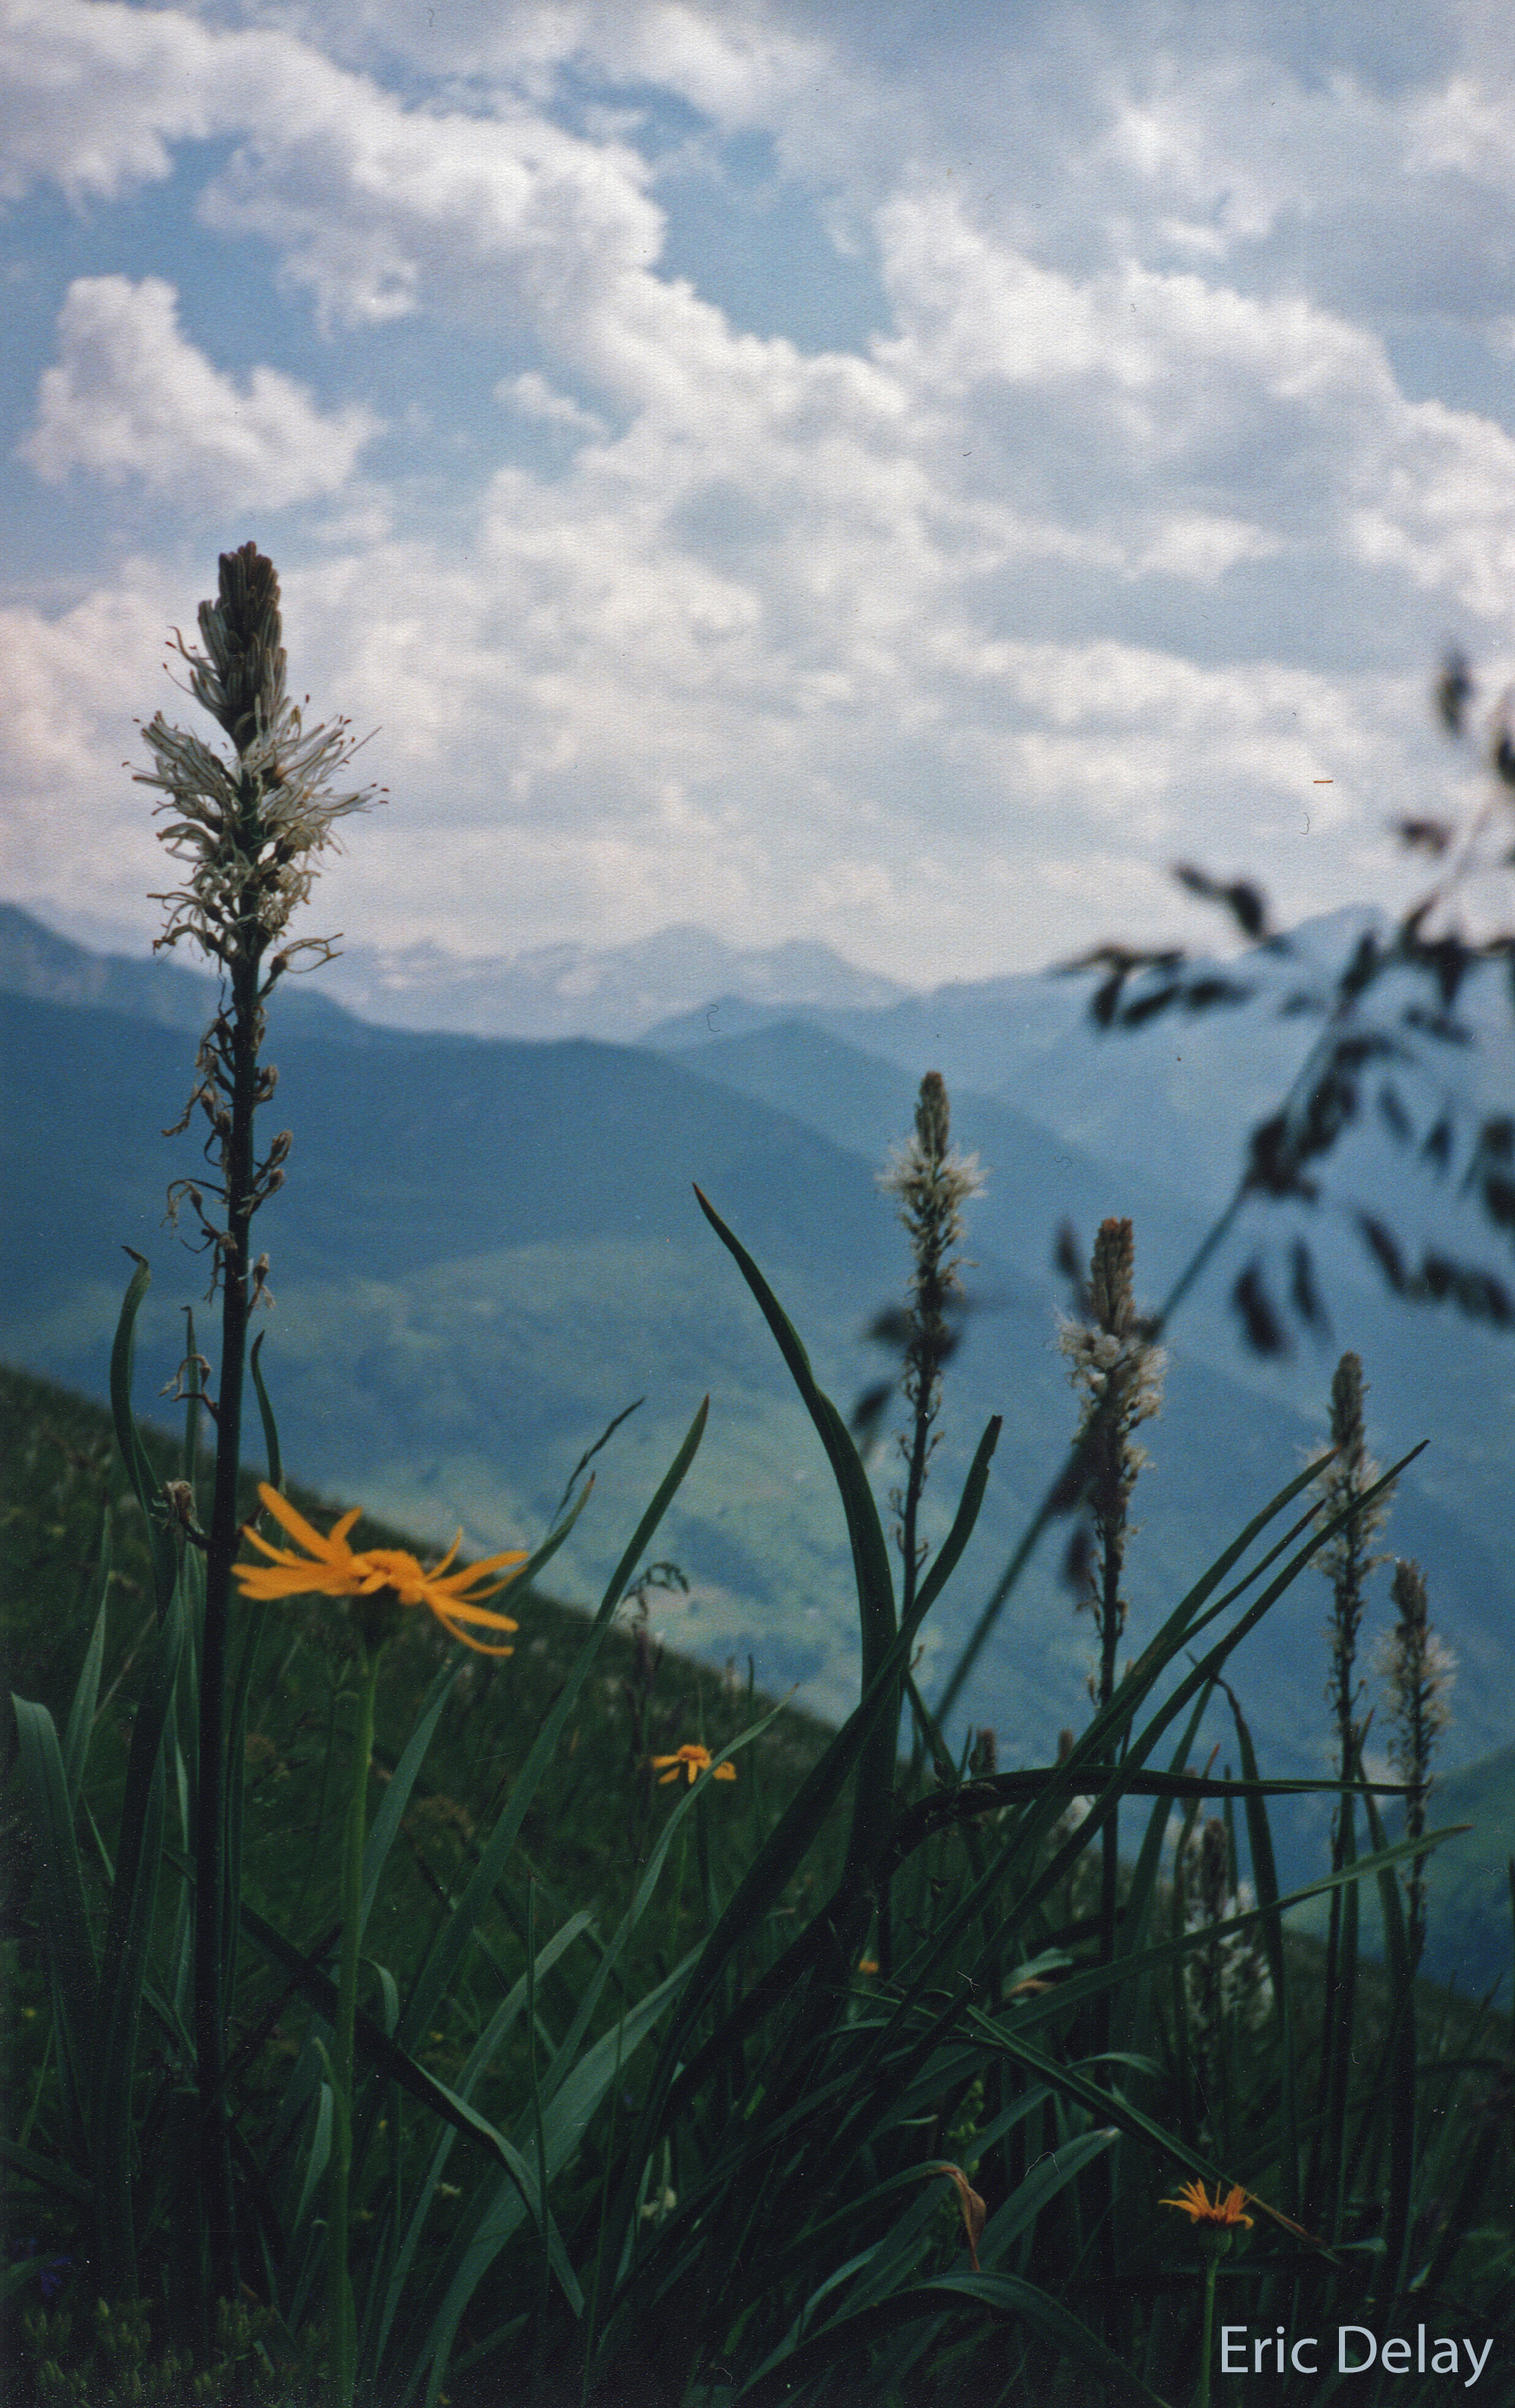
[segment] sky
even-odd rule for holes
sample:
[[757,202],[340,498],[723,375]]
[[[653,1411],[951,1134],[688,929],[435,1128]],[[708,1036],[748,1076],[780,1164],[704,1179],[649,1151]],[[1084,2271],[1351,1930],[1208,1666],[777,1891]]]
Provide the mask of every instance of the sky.
[[214,588],[216,553],[252,538],[281,569],[293,688],[370,737],[361,766],[389,799],[346,829],[308,924],[372,944],[506,955],[550,942],[609,947],[691,920],[744,947],[812,939],[907,984],[1034,968],[1096,943],[1195,933],[1168,872],[1176,859],[1261,879],[1283,917],[1409,891],[1384,825],[1467,794],[1472,768],[1433,729],[1427,686],[1446,645],[1466,647],[1491,701],[1515,671],[1515,51],[1495,2],[995,0],[358,0],[139,7],[127,0],[0,0],[0,894],[74,931],[145,947],[165,885],[137,722],[198,714],[165,676],[167,638]]

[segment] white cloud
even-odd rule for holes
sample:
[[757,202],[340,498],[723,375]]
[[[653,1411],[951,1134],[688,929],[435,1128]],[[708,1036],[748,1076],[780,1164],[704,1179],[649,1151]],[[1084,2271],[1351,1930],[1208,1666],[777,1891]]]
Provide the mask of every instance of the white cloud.
[[[20,605],[0,609],[0,686],[8,699],[0,727],[0,888],[9,896],[70,897],[119,918],[122,894],[141,896],[164,882],[149,810],[122,759],[130,745],[147,767],[132,722],[170,702],[161,666],[169,624],[189,616],[171,579],[141,561],[125,563],[119,577],[62,611]],[[144,899],[137,907],[143,930],[153,926],[152,909]]]
[[199,516],[256,505],[272,511],[338,493],[350,481],[361,448],[379,431],[379,420],[360,406],[323,414],[302,386],[268,366],[254,366],[243,388],[219,370],[180,333],[175,288],[153,276],[137,282],[114,275],[74,280],[58,319],[60,360],[40,378],[36,424],[20,446],[20,454],[42,479],[56,483],[77,468],[114,485],[132,478]]
[[[1122,842],[1132,907],[1151,932],[1172,853],[1262,871],[1300,906],[1349,897],[1380,813],[1423,804],[1422,674],[1450,627],[1492,655],[1515,643],[1515,438],[1492,412],[1409,390],[1395,367],[1383,292],[1435,293],[1450,227],[1474,227],[1450,312],[1497,337],[1486,289],[1510,222],[1498,73],[1450,22],[1421,59],[1296,56],[1265,10],[1190,10],[1183,45],[1162,11],[927,12],[897,56],[871,12],[824,6],[376,1],[340,11],[244,7],[237,22],[96,0],[20,0],[7,31],[18,86],[10,190],[43,175],[102,208],[203,137],[221,147],[163,196],[260,302],[269,276],[328,333],[327,371],[224,373],[185,338],[159,261],[72,283],[24,458],[45,479],[73,470],[223,511],[260,499],[297,511],[284,566],[296,675],[327,706],[381,727],[371,762],[397,796],[332,875],[341,917],[371,933],[504,948],[562,933],[613,939],[692,915],[747,943],[806,932],[906,975],[1045,958],[1102,934]],[[743,326],[738,301],[666,269],[675,197],[655,153],[693,108],[712,158],[729,131],[858,239],[879,275],[878,341],[818,351]],[[50,774],[81,796],[123,747],[123,687],[88,673],[89,640],[110,615],[104,564],[91,602],[59,617],[22,606],[6,624],[25,708],[0,763],[16,811],[40,810]],[[434,369],[393,490],[355,481],[361,448],[380,424],[405,426],[409,363]],[[182,623],[209,573],[179,566],[139,578]],[[477,402],[448,420],[451,355],[469,346]]]
[[523,416],[553,424],[578,435],[601,437],[609,432],[604,419],[584,408],[570,395],[556,390],[537,371],[527,371],[502,380],[495,389],[496,398],[514,408]]

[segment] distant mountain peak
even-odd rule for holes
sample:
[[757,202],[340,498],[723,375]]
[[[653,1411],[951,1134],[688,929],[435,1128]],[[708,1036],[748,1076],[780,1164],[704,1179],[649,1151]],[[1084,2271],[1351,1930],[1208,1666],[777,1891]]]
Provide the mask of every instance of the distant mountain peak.
[[[0,901],[0,992],[41,1001],[103,1009],[196,1035],[203,1032],[216,1008],[217,982],[207,968],[181,961],[170,953],[100,953],[64,936],[22,907]],[[348,1015],[334,999],[300,980],[281,982],[274,1005],[281,1016],[293,1010],[306,1025],[314,1017],[332,1036],[349,1030]]]
[[704,926],[682,921],[646,937],[607,949],[565,940],[504,956],[451,956],[427,940],[397,949],[350,945],[331,966],[325,982],[337,1000],[366,1020],[403,1029],[548,1039],[581,1036],[630,1043],[673,1014],[702,1011],[719,1002],[765,1010],[867,1010],[887,1007],[911,992],[904,984],[857,968],[823,943],[794,939],[765,948],[737,948]]

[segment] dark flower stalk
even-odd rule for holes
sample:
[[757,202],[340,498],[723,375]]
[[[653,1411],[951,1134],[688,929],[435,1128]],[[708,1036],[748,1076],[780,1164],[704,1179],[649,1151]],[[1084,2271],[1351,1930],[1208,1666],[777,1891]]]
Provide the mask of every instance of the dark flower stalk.
[[[1320,1568],[1332,1584],[1333,1610],[1328,1630],[1332,1656],[1326,1693],[1335,1721],[1339,1778],[1349,1782],[1366,1727],[1358,1712],[1363,1695],[1356,1670],[1359,1635],[1365,1607],[1367,1577],[1380,1558],[1372,1552],[1372,1541],[1384,1526],[1392,1490],[1365,1509],[1357,1502],[1378,1480],[1378,1468],[1366,1449],[1364,1415],[1366,1386],[1359,1355],[1349,1352],[1341,1356],[1332,1383],[1330,1433],[1335,1454],[1320,1474],[1321,1520],[1329,1520],[1349,1510],[1352,1516],[1320,1552]],[[1333,1866],[1339,1870],[1339,1852]]]
[[[1455,1675],[1455,1661],[1430,1626],[1425,1579],[1419,1564],[1404,1559],[1395,1564],[1392,1592],[1397,1617],[1394,1630],[1383,1646],[1380,1661],[1391,1692],[1391,1762],[1407,1787],[1405,1836],[1415,1842],[1423,1838],[1435,1746],[1451,1720],[1446,1695]],[[1416,1855],[1407,1879],[1408,1948],[1412,1966],[1417,1965],[1424,1950],[1426,1928],[1424,1854]]]
[[[1110,1703],[1117,1686],[1118,1652],[1128,1612],[1122,1590],[1131,1497],[1147,1455],[1134,1432],[1160,1411],[1165,1359],[1133,1298],[1134,1240],[1131,1219],[1111,1217],[1102,1222],[1093,1246],[1081,1318],[1063,1322],[1060,1340],[1072,1383],[1085,1399],[1073,1457],[1085,1470],[1084,1504],[1094,1546],[1090,1563],[1075,1545],[1079,1580],[1078,1609],[1092,1611],[1099,1644],[1098,1664],[1089,1684],[1099,1710]],[[1113,1810],[1103,1826],[1098,1933],[1099,1962],[1114,1962],[1118,1921],[1119,1819]],[[1113,2286],[1115,2264],[1113,2205],[1116,2175],[1113,2158],[1103,2174],[1102,2264],[1104,2280]],[[1112,2002],[1106,1992],[1093,2010],[1093,2053],[1102,2057],[1110,2047]],[[1106,2341],[1118,2346],[1121,2314],[1112,2295],[1106,2308]]]
[[267,1296],[267,1256],[252,1259],[252,1220],[282,1182],[291,1136],[281,1131],[258,1156],[254,1115],[273,1096],[278,1073],[259,1061],[268,995],[301,950],[327,956],[326,939],[281,941],[292,912],[307,896],[335,821],[368,801],[366,793],[334,794],[331,783],[353,750],[345,722],[307,730],[287,695],[277,573],[251,542],[221,558],[218,599],[200,604],[201,652],[176,638],[193,696],[217,722],[235,748],[231,760],[157,714],[144,732],[155,767],[137,779],[164,795],[162,841],[187,873],[182,886],[156,898],[169,907],[161,947],[191,939],[219,968],[222,1001],[196,1055],[196,1079],[180,1129],[203,1113],[209,1176],[175,1182],[169,1196],[170,1216],[190,1206],[211,1260],[211,1293],[221,1292],[222,1327],[213,1494],[206,1542],[206,1597],[200,1649],[195,1992],[203,2205],[213,2295],[231,2300],[238,2288],[228,2136],[223,2089],[234,1904],[226,1896],[228,1784],[224,1727],[230,1576],[238,1543],[238,1483],[248,1325],[254,1304]]
[[1072,1383],[1085,1398],[1076,1444],[1087,1469],[1086,1504],[1092,1528],[1095,1559],[1090,1584],[1078,1598],[1078,1607],[1093,1612],[1100,1651],[1096,1679],[1091,1684],[1099,1707],[1106,1706],[1115,1693],[1118,1643],[1126,1624],[1127,1605],[1121,1594],[1131,1496],[1147,1454],[1135,1438],[1136,1428],[1160,1412],[1166,1357],[1152,1340],[1151,1325],[1136,1312],[1133,1290],[1134,1241],[1131,1220],[1111,1218],[1102,1222],[1092,1251],[1084,1316],[1063,1323],[1060,1342]]
[[[1385,1521],[1392,1489],[1367,1506],[1361,1502],[1378,1478],[1378,1468],[1366,1448],[1364,1411],[1366,1386],[1359,1355],[1349,1351],[1340,1357],[1331,1386],[1330,1436],[1334,1452],[1320,1473],[1320,1519],[1329,1521],[1345,1512],[1350,1515],[1320,1552],[1320,1568],[1331,1584],[1330,1665],[1325,1693],[1335,1725],[1336,1774],[1344,1788],[1333,1827],[1332,1870],[1341,1871],[1354,1846],[1353,1808],[1346,1784],[1361,1777],[1360,1757],[1367,1725],[1360,1712],[1363,1692],[1357,1670],[1358,1645],[1369,1575],[1381,1560],[1372,1546]],[[1325,1994],[1332,2023],[1330,2042],[1322,2048],[1320,2077],[1321,2131],[1328,2129],[1327,2113],[1345,2093],[1355,2008],[1355,1892],[1332,1891],[1328,1929]],[[1309,2186],[1312,2210],[1319,2210],[1322,2183],[1341,2181],[1318,2151]]]
[[[1136,1311],[1133,1286],[1134,1243],[1132,1221],[1110,1217],[1102,1223],[1093,1247],[1082,1317],[1063,1323],[1060,1342],[1072,1383],[1084,1398],[1075,1456],[1086,1466],[1085,1505],[1093,1538],[1093,1557],[1087,1569],[1077,1556],[1081,1584],[1076,1606],[1093,1614],[1100,1653],[1089,1688],[1101,1711],[1112,1700],[1117,1684],[1118,1652],[1128,1611],[1121,1588],[1128,1538],[1130,1499],[1147,1454],[1134,1435],[1138,1427],[1160,1412],[1166,1357],[1152,1340],[1150,1326]],[[1108,1962],[1114,1948],[1118,1873],[1118,1819],[1113,1813],[1104,1825],[1102,1864],[1101,1958]]]
[[904,1487],[894,1495],[902,1567],[902,1618],[913,1610],[916,1583],[926,1550],[919,1535],[919,1511],[936,1435],[943,1369],[956,1345],[951,1309],[960,1291],[959,1249],[963,1236],[962,1207],[984,1184],[976,1155],[960,1154],[950,1146],[950,1102],[942,1074],[931,1070],[921,1080],[913,1136],[896,1154],[880,1184],[898,1199],[900,1217],[909,1236],[913,1264],[905,1325],[902,1389],[910,1419],[898,1442],[907,1469]]

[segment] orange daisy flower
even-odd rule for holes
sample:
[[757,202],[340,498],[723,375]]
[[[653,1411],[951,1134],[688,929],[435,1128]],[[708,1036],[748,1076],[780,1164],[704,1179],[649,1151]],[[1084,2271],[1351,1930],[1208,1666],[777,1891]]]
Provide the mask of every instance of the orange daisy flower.
[[[305,1553],[274,1546],[249,1526],[243,1534],[269,1561],[236,1566],[236,1575],[245,1597],[258,1600],[310,1594],[368,1598],[386,1592],[400,1607],[425,1605],[453,1638],[479,1653],[505,1656],[514,1652],[510,1644],[491,1644],[471,1635],[465,1624],[512,1633],[520,1627],[514,1620],[478,1602],[508,1586],[527,1559],[527,1550],[506,1551],[454,1571],[449,1571],[461,1541],[461,1530],[442,1560],[428,1570],[409,1551],[395,1549],[352,1550],[347,1538],[359,1517],[359,1508],[345,1513],[325,1537],[268,1484],[259,1484],[259,1497],[265,1508]],[[504,1570],[504,1577],[489,1583],[489,1574]]]
[[1182,2186],[1179,2196],[1158,2202],[1187,2214],[1194,2227],[1232,2229],[1240,2226],[1252,2228],[1254,2219],[1243,2213],[1248,2196],[1241,2186],[1234,2186],[1223,2199],[1218,2183],[1214,2200],[1209,2200],[1203,2181],[1195,2179]]
[[[677,1782],[681,1769],[686,1772],[688,1782],[691,1785],[700,1774],[712,1767],[711,1752],[701,1744],[685,1744],[671,1755],[653,1756],[651,1762],[654,1770],[666,1766],[671,1769],[660,1771],[658,1786]],[[714,1767],[714,1778],[730,1782],[736,1778],[736,1767],[729,1762]]]

